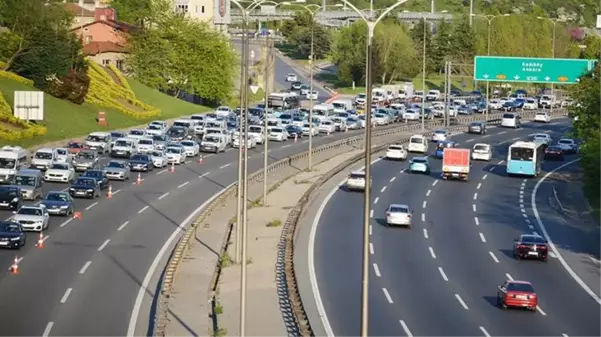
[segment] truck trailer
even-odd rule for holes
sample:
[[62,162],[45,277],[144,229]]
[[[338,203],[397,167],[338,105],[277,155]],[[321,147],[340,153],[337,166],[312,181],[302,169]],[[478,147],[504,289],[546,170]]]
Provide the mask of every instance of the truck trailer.
[[469,149],[457,148],[445,148],[443,152],[442,167],[443,180],[452,179],[459,179],[467,182],[470,169],[470,158],[471,158]]

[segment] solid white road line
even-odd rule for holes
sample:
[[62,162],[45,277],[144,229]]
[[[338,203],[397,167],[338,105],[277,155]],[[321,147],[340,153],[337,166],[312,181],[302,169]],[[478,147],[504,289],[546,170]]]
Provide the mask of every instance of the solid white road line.
[[436,259],[436,256],[432,247],[429,247],[429,251],[433,259]]
[[85,208],[85,210],[89,210],[98,204],[98,202],[94,202],[94,203]]
[[435,186],[438,182],[438,180],[435,180],[432,185],[433,186]]
[[425,208],[426,208],[427,204],[427,201],[423,201],[422,207]]
[[145,206],[137,212],[139,213],[137,214],[141,214],[142,213],[149,208],[148,204],[147,206]]
[[401,325],[407,336],[408,337],[413,337],[413,336],[409,329],[407,325],[403,320],[399,320],[399,322]]
[[54,324],[54,322],[50,321],[47,325],[42,335],[42,337],[48,337]]
[[485,174],[482,178],[482,180],[486,180],[487,176],[487,174]]
[[171,193],[167,192],[162,195],[158,197],[158,200],[161,200],[166,197]]
[[541,315],[546,316],[547,314],[542,310],[540,306],[537,306],[537,310]]
[[477,189],[480,189],[482,185],[483,184],[479,183],[478,182]]
[[123,224],[118,227],[117,231],[121,231],[123,228],[129,224],[129,221],[125,221]]
[[81,269],[80,268],[79,274],[84,274],[91,264],[92,263],[91,261],[87,261]]
[[498,259],[492,251],[489,251],[489,254],[491,257],[495,262],[495,263],[499,263],[499,260]]
[[370,210],[370,218],[373,218],[373,212],[374,214],[373,210]]
[[423,229],[424,236],[427,240],[429,238],[428,235],[427,229]]
[[60,302],[62,304],[66,303],[67,300],[72,291],[72,288],[68,288],[61,299]]
[[472,206],[473,212],[476,212],[476,204],[473,204]]
[[178,189],[183,187],[189,184],[190,182],[188,181],[186,182],[185,182],[177,186]]
[[459,294],[455,294],[456,299],[457,299],[460,304],[465,310],[469,310],[468,306],[466,304],[460,296]]
[[481,330],[485,337],[491,337],[491,336],[484,327],[480,326],[479,329]]
[[477,200],[478,194],[479,193],[474,193],[473,200]]
[[387,289],[386,288],[382,288],[384,294],[387,300],[390,304],[393,304],[393,301]]
[[110,239],[107,239],[107,240],[102,243],[104,244],[101,244],[97,250],[100,251],[101,251],[107,246],[110,241]]
[[375,198],[373,203],[376,204],[377,204],[378,200],[379,202],[379,197],[377,197]]
[[61,223],[60,227],[64,227],[65,226],[72,221],[73,221],[73,218],[71,218],[67,220],[62,223]]
[[375,263],[373,263],[373,265],[374,271],[377,277],[381,277],[381,275],[378,265]]
[[444,281],[448,281],[449,280],[447,276],[442,268],[443,267],[438,267],[438,269],[441,275],[444,280]]
[[425,215],[426,214],[422,213],[421,218],[422,222],[425,222]]
[[232,164],[230,163],[220,166],[220,169],[222,169],[226,168]]
[[486,243],[486,239],[483,233],[480,232],[479,234],[480,238],[483,243]]
[[507,279],[513,281],[514,280],[512,276],[508,273],[504,274],[506,275]]
[[431,192],[431,190],[428,190],[426,194],[426,196],[429,196]]
[[478,226],[480,225],[479,222],[479,221],[478,217],[474,217],[475,224]]
[[374,253],[374,248],[373,243],[370,242],[369,245],[369,250],[371,255],[375,254]]
[[390,180],[391,183],[395,181],[396,177],[392,177]]
[[385,186],[381,189],[380,193],[381,191],[381,193],[385,191],[387,187]]

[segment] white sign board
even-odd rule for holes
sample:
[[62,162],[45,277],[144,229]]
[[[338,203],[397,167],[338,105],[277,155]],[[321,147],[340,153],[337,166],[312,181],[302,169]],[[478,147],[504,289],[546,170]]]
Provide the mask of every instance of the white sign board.
[[597,29],[601,29],[601,15],[597,15],[596,26]]
[[259,86],[255,85],[251,85],[249,86],[252,93],[255,94],[256,94],[259,88]]
[[44,120],[44,91],[14,91],[14,102],[13,106],[14,116],[20,119],[25,120],[35,120],[37,121]]
[[272,15],[276,14],[276,6],[270,5],[262,5],[261,4],[260,9],[261,14],[267,14]]

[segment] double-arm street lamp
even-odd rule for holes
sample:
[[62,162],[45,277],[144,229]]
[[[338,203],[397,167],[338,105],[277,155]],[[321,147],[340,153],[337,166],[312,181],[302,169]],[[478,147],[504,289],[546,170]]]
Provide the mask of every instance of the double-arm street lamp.
[[[365,153],[365,178],[366,186],[364,194],[363,227],[362,268],[361,320],[361,336],[368,336],[368,328],[369,270],[369,228],[370,218],[369,216],[371,188],[371,133],[372,129],[371,120],[371,109],[366,109]],[[372,59],[373,39],[376,25],[387,15],[393,10],[408,0],[401,0],[386,9],[374,20],[368,20],[364,13],[347,0],[340,0],[345,4],[356,12],[367,25],[368,30],[366,54],[366,85],[367,103],[371,108],[372,97]]]

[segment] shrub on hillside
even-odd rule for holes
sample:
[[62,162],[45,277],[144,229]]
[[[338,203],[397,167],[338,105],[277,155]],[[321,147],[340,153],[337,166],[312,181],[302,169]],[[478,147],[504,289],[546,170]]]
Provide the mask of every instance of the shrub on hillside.
[[59,80],[56,76],[49,76],[47,79],[47,84],[46,91],[53,96],[62,99],[68,100],[76,104],[82,104],[89,89],[90,79],[87,73],[87,67],[79,70],[71,69],[66,76]]

